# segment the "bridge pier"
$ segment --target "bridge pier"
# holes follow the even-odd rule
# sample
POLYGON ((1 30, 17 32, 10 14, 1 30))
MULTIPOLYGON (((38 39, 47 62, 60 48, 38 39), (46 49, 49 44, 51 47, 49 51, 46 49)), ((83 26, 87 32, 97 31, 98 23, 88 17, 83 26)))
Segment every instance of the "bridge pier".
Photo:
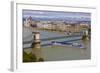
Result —
POLYGON ((38 32, 32 32, 33 36, 32 49, 32 55, 33 53, 36 57, 38 62, 39 61, 41 60, 42 62, 43 59, 42 54, 42 50, 40 44, 40 33, 38 32))

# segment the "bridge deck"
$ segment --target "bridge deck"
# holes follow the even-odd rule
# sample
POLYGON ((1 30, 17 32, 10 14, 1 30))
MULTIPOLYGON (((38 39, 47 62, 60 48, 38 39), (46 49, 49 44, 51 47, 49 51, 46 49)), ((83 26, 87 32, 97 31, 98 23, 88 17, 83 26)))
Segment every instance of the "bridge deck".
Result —
MULTIPOLYGON (((39 39, 42 41, 46 41, 59 39, 72 37, 81 37, 81 35, 68 35, 70 36, 65 36, 55 37, 49 38, 39 39)), ((23 41, 23 44, 27 44, 32 43, 32 40, 28 41, 23 41)))
MULTIPOLYGON (((59 42, 61 43, 65 43, 75 41, 81 40, 81 38, 77 38, 79 39, 75 39, 63 41, 59 42)), ((53 44, 51 43, 47 43, 45 44, 41 44, 42 48, 44 46, 49 46, 53 44)), ((30 47, 26 47, 23 49, 28 48, 33 48, 31 46, 30 47)))

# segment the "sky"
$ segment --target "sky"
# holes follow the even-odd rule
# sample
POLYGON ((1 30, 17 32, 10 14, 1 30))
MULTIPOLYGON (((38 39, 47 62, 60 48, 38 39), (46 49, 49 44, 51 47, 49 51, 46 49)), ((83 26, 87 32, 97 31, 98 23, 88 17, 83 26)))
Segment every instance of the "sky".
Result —
POLYGON ((91 21, 91 13, 75 12, 68 12, 54 11, 46 11, 32 10, 23 10, 22 15, 23 13, 23 18, 25 18, 31 16, 33 20, 63 20, 76 21, 91 21))

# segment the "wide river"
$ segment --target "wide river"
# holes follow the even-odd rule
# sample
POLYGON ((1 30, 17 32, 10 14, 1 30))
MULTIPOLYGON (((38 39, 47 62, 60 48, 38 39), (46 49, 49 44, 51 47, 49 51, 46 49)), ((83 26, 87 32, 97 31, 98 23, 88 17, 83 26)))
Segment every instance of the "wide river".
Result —
MULTIPOLYGON (((82 44, 84 44, 85 48, 85 49, 78 48, 66 46, 41 46, 42 50, 43 57, 45 61, 56 61, 71 60, 77 60, 90 59, 91 57, 91 46, 90 48, 91 44, 90 46, 90 40, 88 41, 76 40, 78 41, 72 41, 74 42, 82 44)), ((43 39, 47 38, 58 37, 64 36, 67 34, 59 32, 45 31, 41 31, 43 30, 39 31, 40 33, 40 38, 43 39)), ((33 29, 23 28, 23 41, 27 41, 32 40, 32 31, 35 31, 33 29)), ((41 41, 41 44, 46 44, 51 42, 52 41, 64 41, 73 39, 82 38, 80 37, 70 37, 66 38, 62 38, 58 39, 53 40, 55 39, 46 41, 41 41)), ((30 47, 31 43, 27 44, 23 44, 23 48, 28 47, 30 47)), ((28 51, 31 49, 26 49, 26 51, 28 51)))

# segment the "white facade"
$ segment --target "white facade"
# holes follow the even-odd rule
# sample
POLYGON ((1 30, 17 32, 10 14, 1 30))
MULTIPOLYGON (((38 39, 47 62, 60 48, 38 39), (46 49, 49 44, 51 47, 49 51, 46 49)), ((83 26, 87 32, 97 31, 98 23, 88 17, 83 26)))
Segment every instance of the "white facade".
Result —
POLYGON ((26 27, 29 27, 29 22, 26 18, 26 20, 24 24, 26 27))

